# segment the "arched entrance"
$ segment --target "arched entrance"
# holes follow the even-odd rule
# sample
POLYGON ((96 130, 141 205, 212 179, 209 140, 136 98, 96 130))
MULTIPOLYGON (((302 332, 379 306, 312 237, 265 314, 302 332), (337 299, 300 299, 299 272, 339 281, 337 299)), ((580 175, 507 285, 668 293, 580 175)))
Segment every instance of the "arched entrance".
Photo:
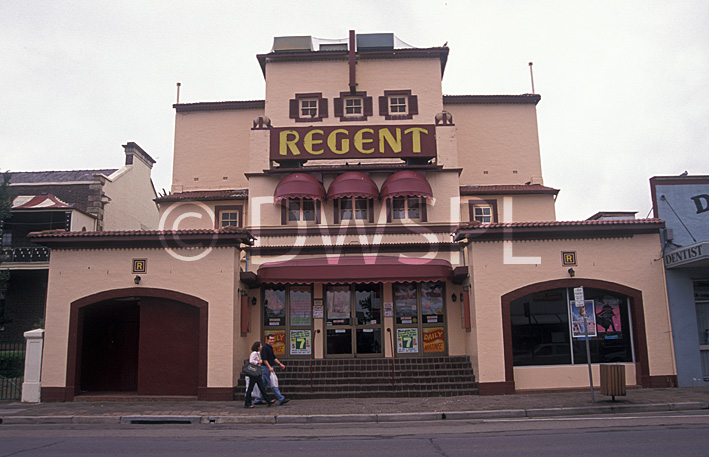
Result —
POLYGON ((515 389, 514 384, 514 349, 512 329, 512 314, 511 306, 514 301, 529 295, 557 289, 581 287, 598 289, 621 294, 628 299, 630 307, 630 314, 632 318, 632 339, 635 352, 636 374, 636 383, 644 387, 654 387, 649 374, 648 354, 642 294, 639 290, 618 284, 606 281, 587 279, 571 278, 541 282, 526 286, 503 295, 501 300, 502 310, 503 330, 505 361, 505 386, 499 386, 507 393, 513 393, 515 389))
POLYGON ((83 393, 114 392, 129 392, 138 395, 151 395, 198 396, 202 389, 206 389, 207 303, 195 297, 168 290, 137 287, 103 292, 73 302, 71 308, 66 400, 71 400, 76 395, 83 393))

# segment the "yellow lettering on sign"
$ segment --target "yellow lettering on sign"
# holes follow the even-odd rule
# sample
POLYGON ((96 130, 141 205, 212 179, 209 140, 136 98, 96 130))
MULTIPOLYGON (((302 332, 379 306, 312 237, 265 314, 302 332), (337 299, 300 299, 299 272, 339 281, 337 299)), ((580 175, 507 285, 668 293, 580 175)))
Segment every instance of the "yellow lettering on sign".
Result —
POLYGON ((574 260, 574 256, 571 254, 566 254, 565 259, 566 262, 568 263, 572 263, 574 260))
POLYGON ((293 130, 284 130, 280 132, 279 141, 279 154, 283 156, 287 156, 289 151, 295 156, 300 155, 300 152, 297 146, 297 143, 299 139, 299 136, 297 132, 293 130), (293 137, 293 139, 289 139, 289 135, 293 137))
POLYGON ((338 133, 342 133, 348 135, 347 130, 343 129, 336 129, 331 132, 328 137, 327 143, 330 150, 334 153, 339 155, 346 154, 349 150, 349 138, 346 137, 341 140, 341 148, 337 149, 337 137, 338 133))
POLYGON ((324 140, 320 139, 313 139, 313 135, 316 134, 322 135, 324 134, 323 130, 316 129, 308 132, 304 137, 303 141, 303 145, 306 151, 307 152, 312 155, 321 155, 324 151, 322 148, 314 151, 313 146, 315 145, 322 144, 324 140))
POLYGON ((383 128, 379 130, 379 153, 385 153, 385 141, 390 147, 394 153, 398 153, 402 151, 401 128, 395 128, 396 134, 396 138, 392 135, 388 128, 383 128))
POLYGON ((364 154, 369 154, 374 152, 374 148, 364 149, 364 143, 372 143, 374 140, 371 138, 363 138, 364 133, 368 133, 372 134, 374 133, 373 129, 365 128, 358 131, 357 132, 354 137, 354 145, 356 149, 360 152, 364 154))
POLYGON ((404 134, 412 133, 413 148, 412 153, 421 153, 421 139, 420 137, 421 133, 428 134, 428 130, 422 128, 414 127, 415 128, 410 128, 404 131, 404 134))

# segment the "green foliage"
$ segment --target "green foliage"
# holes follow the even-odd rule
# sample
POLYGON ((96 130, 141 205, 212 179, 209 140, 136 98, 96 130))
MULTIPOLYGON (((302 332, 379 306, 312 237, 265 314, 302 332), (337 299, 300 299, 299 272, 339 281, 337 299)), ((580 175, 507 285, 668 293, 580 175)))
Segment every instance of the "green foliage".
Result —
POLYGON ((15 378, 22 377, 24 373, 24 364, 25 354, 24 352, 10 351, 0 351, 0 375, 6 378, 15 378))

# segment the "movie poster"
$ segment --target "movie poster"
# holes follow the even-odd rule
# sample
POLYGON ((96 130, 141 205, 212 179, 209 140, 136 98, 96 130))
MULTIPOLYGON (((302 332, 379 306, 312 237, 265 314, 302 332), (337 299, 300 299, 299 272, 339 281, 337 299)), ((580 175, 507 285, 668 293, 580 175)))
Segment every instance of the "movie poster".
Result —
POLYGON ((594 300, 584 300, 584 306, 577 306, 575 301, 570 301, 572 321, 572 334, 574 338, 585 338, 584 316, 584 312, 587 316, 588 328, 588 337, 597 337, 596 322, 596 317, 594 304, 594 300))
POLYGON ((418 336, 418 329, 414 328, 398 328, 397 331, 397 353, 419 353, 418 336))
POLYGON ((619 298, 607 295, 599 300, 597 298, 596 315, 597 331, 600 333, 622 333, 620 309, 620 305, 624 302, 619 298))
POLYGON ((290 330, 290 355, 311 355, 311 330, 290 330))
POLYGON ((277 356, 283 356, 286 354, 285 335, 285 330, 269 330, 265 332, 264 341, 267 341, 269 335, 273 335, 275 339, 273 346, 274 354, 277 356))
POLYGON ((424 328, 423 332, 424 352, 426 353, 445 352, 445 336, 443 327, 432 327, 428 328, 424 328))

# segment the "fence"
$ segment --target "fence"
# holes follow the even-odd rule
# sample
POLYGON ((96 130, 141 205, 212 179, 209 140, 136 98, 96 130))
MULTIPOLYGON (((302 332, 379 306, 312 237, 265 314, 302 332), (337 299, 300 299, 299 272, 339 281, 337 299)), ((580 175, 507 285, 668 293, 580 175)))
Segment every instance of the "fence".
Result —
POLYGON ((0 400, 21 400, 22 386, 24 374, 25 350, 26 342, 22 340, 4 341, 0 340, 0 400))

